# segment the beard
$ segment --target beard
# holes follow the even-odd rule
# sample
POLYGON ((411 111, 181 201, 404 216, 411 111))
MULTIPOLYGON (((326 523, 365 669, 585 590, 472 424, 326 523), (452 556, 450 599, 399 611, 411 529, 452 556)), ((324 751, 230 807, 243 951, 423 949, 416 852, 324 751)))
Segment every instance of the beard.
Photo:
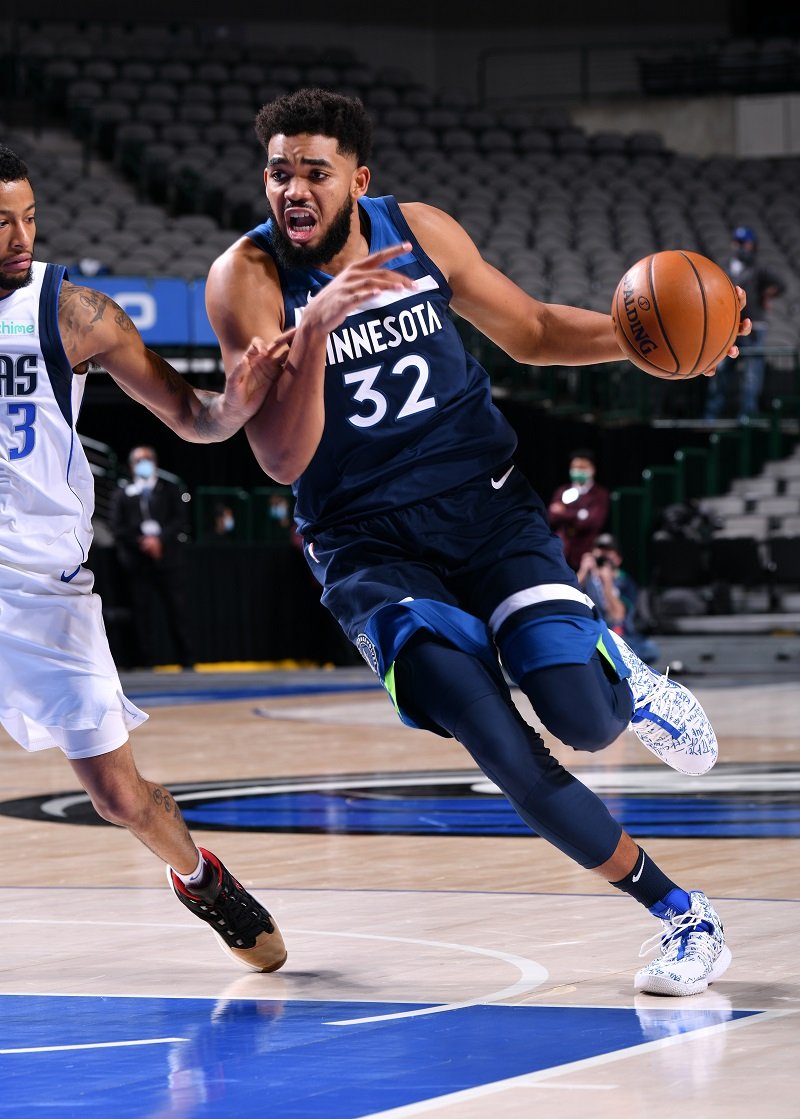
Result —
POLYGON ((3 274, 0 270, 0 291, 10 293, 28 286, 32 281, 33 275, 31 266, 26 273, 11 276, 3 274))
POLYGON ((274 219, 274 212, 268 202, 268 216, 273 218, 271 241, 279 262, 285 268, 320 268, 329 262, 344 249, 351 232, 352 200, 348 197, 333 219, 329 228, 317 245, 294 244, 274 219))

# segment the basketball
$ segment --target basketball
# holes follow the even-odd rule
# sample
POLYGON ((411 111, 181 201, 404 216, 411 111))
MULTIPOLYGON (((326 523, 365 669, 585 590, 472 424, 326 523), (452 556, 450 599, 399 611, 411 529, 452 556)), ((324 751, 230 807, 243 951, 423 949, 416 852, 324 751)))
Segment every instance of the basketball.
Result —
POLYGON ((616 338, 628 360, 652 376, 667 379, 690 379, 713 368, 722 360, 737 337, 740 321, 739 303, 734 285, 722 267, 703 255, 685 250, 664 250, 645 256, 626 271, 615 289, 611 311, 616 338))

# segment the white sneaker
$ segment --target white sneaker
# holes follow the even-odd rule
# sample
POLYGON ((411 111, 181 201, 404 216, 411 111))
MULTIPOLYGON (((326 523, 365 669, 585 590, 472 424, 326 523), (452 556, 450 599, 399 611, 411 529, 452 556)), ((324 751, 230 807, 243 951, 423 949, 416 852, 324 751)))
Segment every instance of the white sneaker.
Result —
POLYGON ((660 940, 661 954, 648 965, 637 972, 634 982, 635 991, 658 995, 681 996, 692 995, 705 991, 709 984, 722 976, 731 963, 732 955, 725 943, 722 923, 704 893, 693 890, 689 895, 691 908, 685 913, 663 920, 661 932, 644 942, 639 954, 646 955, 660 940))
POLYGON ((634 707, 630 728, 650 751, 672 768, 687 775, 701 775, 711 769, 717 760, 718 746, 715 733, 701 705, 687 688, 652 669, 638 657, 622 638, 610 630, 623 661, 631 672, 628 682, 633 695, 634 707))

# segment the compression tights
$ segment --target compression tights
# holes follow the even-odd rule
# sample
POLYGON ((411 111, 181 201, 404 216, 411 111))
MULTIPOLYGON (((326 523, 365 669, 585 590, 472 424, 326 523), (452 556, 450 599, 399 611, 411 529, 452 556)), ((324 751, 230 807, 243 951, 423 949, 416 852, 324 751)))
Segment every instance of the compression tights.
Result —
MULTIPOLYGON (((533 830, 587 870, 605 863, 615 851, 623 830, 597 796, 566 770, 549 752, 539 735, 523 720, 509 693, 477 658, 420 633, 402 648, 395 665, 395 686, 399 704, 413 715, 414 710, 421 711, 465 747, 480 768, 502 791, 524 822, 533 830)), ((572 689, 565 705, 568 710, 585 704, 572 689)), ((579 683, 575 673, 565 673, 565 687, 573 688, 579 683)), ((580 675, 584 682, 596 671, 586 666, 565 666, 588 670, 580 675)), ((545 669, 550 688, 555 687, 557 674, 545 669)), ((603 721, 610 702, 605 698, 598 716, 603 721)))

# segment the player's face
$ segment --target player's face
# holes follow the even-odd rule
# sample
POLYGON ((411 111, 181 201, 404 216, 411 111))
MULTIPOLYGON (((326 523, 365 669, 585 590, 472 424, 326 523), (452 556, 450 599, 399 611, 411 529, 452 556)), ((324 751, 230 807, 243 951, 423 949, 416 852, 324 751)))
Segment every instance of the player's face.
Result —
POLYGON ((13 182, 0 182, 0 296, 30 284, 32 274, 31 269, 33 245, 35 237, 35 201, 30 183, 26 179, 13 182))
POLYGON ((282 263, 289 266, 320 267, 329 263, 345 248, 351 236, 358 236, 357 200, 366 190, 370 175, 366 168, 357 166, 354 157, 340 154, 336 139, 317 135, 302 134, 295 136, 275 135, 269 142, 265 181, 268 206, 274 221, 274 245, 282 263))

